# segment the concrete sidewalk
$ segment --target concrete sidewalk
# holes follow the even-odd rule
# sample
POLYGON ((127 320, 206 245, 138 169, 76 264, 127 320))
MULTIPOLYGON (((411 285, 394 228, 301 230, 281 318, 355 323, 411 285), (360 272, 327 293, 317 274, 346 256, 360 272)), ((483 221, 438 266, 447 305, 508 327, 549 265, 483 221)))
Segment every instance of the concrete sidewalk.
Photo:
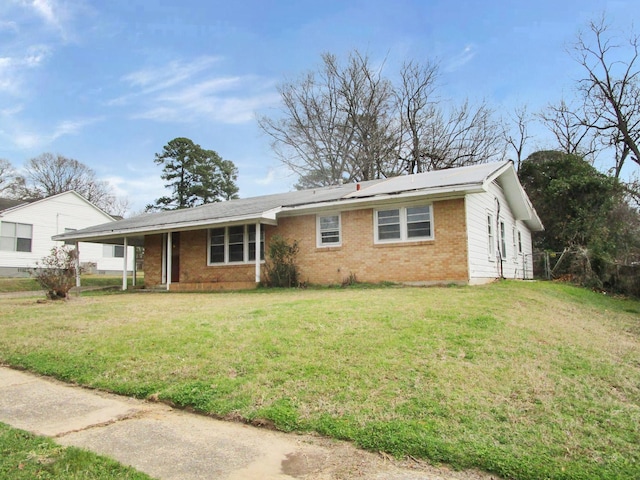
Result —
POLYGON ((251 479, 370 479, 419 480, 488 479, 493 477, 476 472, 454 472, 444 469, 437 469, 418 462, 401 463, 382 456, 362 451, 345 442, 339 442, 308 435, 285 434, 237 423, 220 421, 174 409, 162 404, 151 403, 68 385, 42 377, 0 366, 0 421, 17 428, 52 437, 60 444, 77 446, 110 457, 159 479, 226 479, 230 480, 251 479))

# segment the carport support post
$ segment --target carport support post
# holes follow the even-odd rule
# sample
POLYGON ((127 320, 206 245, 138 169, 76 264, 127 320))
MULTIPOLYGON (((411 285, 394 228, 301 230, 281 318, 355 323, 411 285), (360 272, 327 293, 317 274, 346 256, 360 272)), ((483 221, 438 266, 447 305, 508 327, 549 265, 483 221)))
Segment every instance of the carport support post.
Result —
POLYGON ((256 225, 255 237, 256 245, 255 281, 256 283, 260 283, 261 271, 260 266, 261 268, 260 258, 261 260, 261 226, 260 222, 257 222, 256 225))
POLYGON ((166 249, 167 253, 166 264, 167 265, 166 270, 166 288, 169 292, 171 283, 172 261, 172 232, 168 232, 167 237, 167 245, 166 249))
POLYGON ((80 259, 79 242, 75 241, 75 254, 76 252, 75 261, 75 275, 76 287, 80 287, 81 285, 81 275, 80 277, 81 272, 80 263, 80 259))
POLYGON ((132 280, 132 286, 136 287, 137 267, 137 250, 135 246, 134 245, 133 252, 133 262, 132 271, 133 275, 132 280))
POLYGON ((124 249, 123 262, 122 285, 122 290, 125 291, 127 290, 127 278, 128 256, 128 241, 127 237, 124 237, 124 249))

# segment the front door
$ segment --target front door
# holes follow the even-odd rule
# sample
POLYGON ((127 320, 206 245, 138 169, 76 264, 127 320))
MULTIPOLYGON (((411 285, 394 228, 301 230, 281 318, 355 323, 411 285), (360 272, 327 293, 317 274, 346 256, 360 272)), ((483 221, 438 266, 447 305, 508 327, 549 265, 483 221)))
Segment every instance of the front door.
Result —
POLYGON ((171 260, 171 283, 179 283, 180 261, 180 232, 173 232, 171 236, 172 237, 171 260))

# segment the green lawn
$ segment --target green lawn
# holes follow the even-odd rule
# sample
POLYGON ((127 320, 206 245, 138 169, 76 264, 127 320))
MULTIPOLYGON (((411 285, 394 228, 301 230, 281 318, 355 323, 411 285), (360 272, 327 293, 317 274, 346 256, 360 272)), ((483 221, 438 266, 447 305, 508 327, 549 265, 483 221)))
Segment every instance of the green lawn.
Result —
POLYGON ((640 479, 640 301, 614 298, 567 285, 548 283, 503 282, 481 287, 313 289, 204 294, 123 294, 88 296, 66 302, 40 304, 28 299, 0 299, 0 361, 61 379, 129 395, 163 400, 226 418, 271 423, 284 431, 315 431, 328 436, 350 440, 367 449, 417 457, 462 468, 476 467, 513 479, 640 479))
MULTIPOLYGON (((41 288, 35 279, 30 277, 19 278, 13 277, 4 277, 0 279, 0 293, 18 292, 25 291, 39 291, 41 288)), ((82 286, 92 287, 103 286, 122 286, 122 276, 112 275, 83 275, 81 279, 82 286)), ((136 282, 140 285, 144 282, 142 274, 138 274, 136 282)), ((131 285, 132 281, 131 275, 128 276, 128 285, 131 285)))
POLYGON ((118 479, 137 480, 150 480, 150 477, 131 468, 123 466, 114 461, 74 447, 61 447, 48 438, 35 436, 21 430, 14 429, 0 422, 0 478, 13 480, 50 479, 81 480, 114 480, 118 479))

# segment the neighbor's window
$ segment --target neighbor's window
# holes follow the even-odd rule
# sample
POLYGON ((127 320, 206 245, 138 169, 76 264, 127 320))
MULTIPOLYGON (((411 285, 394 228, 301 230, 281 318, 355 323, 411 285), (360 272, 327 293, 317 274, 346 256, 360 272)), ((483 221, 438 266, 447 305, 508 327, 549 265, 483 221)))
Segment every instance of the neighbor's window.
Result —
POLYGON ((319 247, 326 246, 341 246, 341 217, 338 213, 334 215, 317 215, 317 244, 319 247))
POLYGON ((26 224, 10 222, 0 222, 0 250, 8 251, 27 252, 32 252, 32 233, 33 229, 31 224, 26 224))
MULTIPOLYGON (((214 228, 209 230, 209 264, 243 263, 255 261, 256 257, 256 224, 234 226, 214 228)), ((261 228, 260 243, 260 259, 264 261, 264 229, 261 228)))
POLYGON ((495 242, 493 225, 493 215, 489 213, 487 215, 487 224, 488 244, 488 248, 489 260, 493 260, 495 256, 495 242))
POLYGON ((124 245, 111 245, 103 244, 103 257, 108 258, 124 258, 124 245))
MULTIPOLYGON (((76 241, 67 240, 65 242, 64 240, 64 245, 71 246, 75 246, 76 241)), ((77 230, 75 229, 69 228, 65 228, 64 233, 67 233, 72 232, 77 230)))
POLYGON ((375 229, 375 242, 380 243, 431 239, 433 238, 432 215, 432 205, 423 205, 421 206, 405 207, 390 209, 377 210, 374 215, 375 229))

